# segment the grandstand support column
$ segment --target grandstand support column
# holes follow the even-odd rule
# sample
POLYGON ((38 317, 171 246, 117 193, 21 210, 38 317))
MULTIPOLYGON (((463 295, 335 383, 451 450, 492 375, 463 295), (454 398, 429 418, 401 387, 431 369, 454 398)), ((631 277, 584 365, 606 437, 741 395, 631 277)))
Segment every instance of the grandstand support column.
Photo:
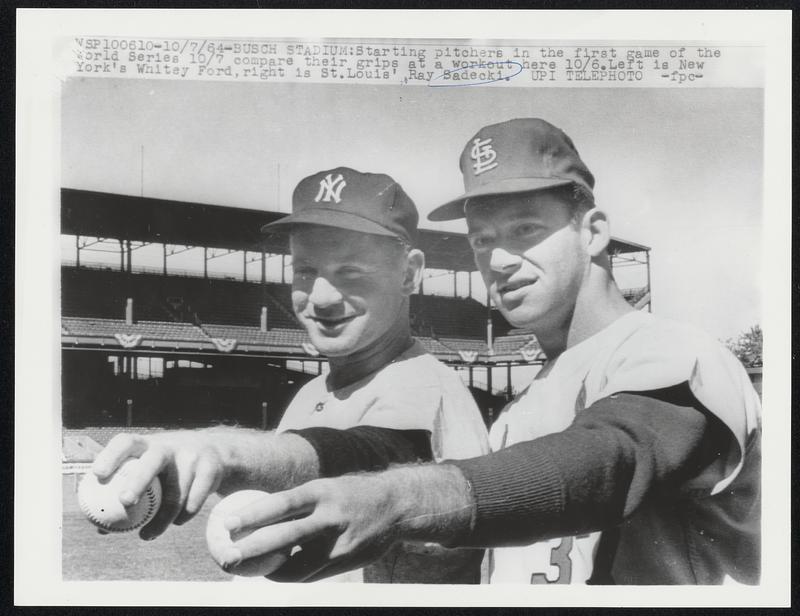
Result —
POLYGON ((247 283, 247 252, 245 249, 243 252, 243 281, 247 283))
POLYGON ((163 245, 162 243, 163 249, 163 275, 167 276, 167 246, 165 242, 163 245))
POLYGON ((649 294, 648 305, 648 312, 652 312, 652 302, 651 279, 650 252, 650 249, 645 251, 646 259, 647 288, 647 293, 649 294))
POLYGON ((131 427, 133 424, 133 401, 130 397, 126 401, 126 427, 131 427))
POLYGON ((261 406, 261 430, 267 430, 268 422, 268 405, 266 401, 262 401, 261 406))
POLYGON ((118 240, 120 247, 120 272, 124 272, 125 270, 125 263, 124 244, 122 239, 118 240))
POLYGON ((473 366, 468 366, 469 383, 469 387, 473 388, 474 384, 473 366))
POLYGON ((492 365, 491 363, 487 363, 487 393, 489 393, 489 395, 492 395, 492 389, 493 385, 492 380, 492 365))
POLYGON ((506 397, 509 402, 512 398, 513 393, 512 390, 512 368, 510 360, 507 364, 507 378, 506 397))
POLYGON ((266 254, 264 250, 261 250, 261 281, 262 283, 266 283, 266 254))
POLYGON ((286 282, 285 277, 285 270, 286 266, 285 261, 285 256, 283 253, 281 256, 281 283, 285 283, 286 282))
POLYGON ((486 334, 487 352, 490 356, 494 355, 493 342, 493 327, 491 311, 491 297, 487 288, 487 317, 486 334))
POLYGON ((204 274, 204 278, 207 279, 208 277, 208 249, 205 245, 203 248, 203 256, 204 274))
POLYGON ((132 255, 131 240, 127 238, 126 242, 127 254, 127 272, 131 274, 132 268, 132 255))
POLYGON ((79 268, 80 266, 80 235, 76 235, 76 267, 79 268))
POLYGON ((456 298, 458 297, 458 286, 457 284, 458 280, 457 275, 458 277, 458 272, 454 270, 453 273, 453 297, 456 298))

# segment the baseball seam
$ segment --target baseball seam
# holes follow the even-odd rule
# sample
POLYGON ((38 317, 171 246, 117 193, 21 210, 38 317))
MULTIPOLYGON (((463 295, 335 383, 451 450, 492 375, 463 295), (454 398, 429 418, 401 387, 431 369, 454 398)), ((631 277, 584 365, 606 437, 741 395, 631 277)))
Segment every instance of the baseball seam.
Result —
POLYGON ((96 517, 93 512, 89 510, 87 503, 82 501, 79 503, 82 511, 90 521, 100 528, 108 532, 119 533, 132 531, 142 526, 151 520, 154 514, 156 506, 156 492, 152 486, 148 486, 144 496, 146 497, 147 501, 146 511, 139 522, 132 525, 121 527, 110 526, 96 517))

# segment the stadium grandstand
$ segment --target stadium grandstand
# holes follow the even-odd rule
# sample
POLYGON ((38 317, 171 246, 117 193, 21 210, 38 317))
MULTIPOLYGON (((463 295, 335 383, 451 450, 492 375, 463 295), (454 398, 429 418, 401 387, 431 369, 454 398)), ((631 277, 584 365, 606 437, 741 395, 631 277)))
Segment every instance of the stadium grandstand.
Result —
MULTIPOLYGON (((66 461, 91 460, 97 448, 118 431, 204 426, 222 422, 266 429, 276 426, 289 399, 304 382, 327 369, 326 361, 309 342, 291 309, 291 258, 284 238, 260 234, 261 226, 282 217, 282 213, 63 188, 61 192, 61 298, 62 410, 66 461)), ((487 423, 515 392, 515 372, 535 370, 544 360, 532 333, 511 328, 496 309, 491 308, 474 267, 471 250, 464 234, 421 230, 421 247, 426 255, 427 275, 411 302, 413 333, 431 353, 458 371, 475 396, 487 423)), ((650 248, 615 238, 610 247, 615 274, 635 270, 624 279, 639 281, 623 291, 631 305, 650 310, 650 248)))

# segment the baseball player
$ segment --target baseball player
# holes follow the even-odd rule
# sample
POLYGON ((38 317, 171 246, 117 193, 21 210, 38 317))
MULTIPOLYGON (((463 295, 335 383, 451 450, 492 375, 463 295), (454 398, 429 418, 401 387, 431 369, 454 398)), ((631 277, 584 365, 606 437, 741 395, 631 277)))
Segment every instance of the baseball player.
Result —
POLYGON ((742 366, 721 344, 694 328, 631 309, 614 282, 606 249, 610 240, 607 215, 593 203, 594 179, 567 134, 541 119, 526 118, 485 126, 466 145, 459 161, 467 192, 430 213, 433 220, 466 219, 476 262, 496 305, 514 326, 532 329, 548 359, 542 369, 499 417, 491 431, 492 454, 467 460, 393 468, 384 472, 313 481, 244 510, 227 522, 230 529, 262 527, 259 533, 237 543, 236 559, 244 559, 298 542, 308 534, 331 532, 336 539, 314 563, 298 553, 297 579, 316 579, 367 561, 398 540, 429 540, 452 546, 491 546, 490 581, 532 584, 685 584, 758 583, 760 567, 760 402, 742 366))
MULTIPOLYGON (((416 247, 418 214, 414 203, 391 177, 342 167, 316 173, 300 181, 293 194, 293 214, 264 227, 265 232, 288 232, 293 260, 292 302, 295 313, 318 351, 329 358, 330 372, 307 383, 290 403, 275 433, 229 428, 173 432, 152 436, 118 435, 94 462, 94 472, 102 478, 110 475, 122 460, 131 456, 141 459, 122 502, 136 500, 154 475, 161 474, 166 503, 140 534, 149 539, 163 532, 171 522, 180 524, 191 518, 214 490, 224 494, 244 488, 278 491, 317 477, 335 476, 355 470, 385 468, 389 463, 474 457, 489 451, 487 433, 476 404, 456 373, 427 353, 410 334, 409 299, 418 286, 424 266, 424 254, 416 247)), ((478 583, 483 549, 448 550, 430 543, 398 545, 363 571, 363 580, 369 582, 478 583)), ((318 543, 310 542, 305 551, 313 553, 318 543)), ((360 579, 349 575, 338 581, 352 581, 360 579)))

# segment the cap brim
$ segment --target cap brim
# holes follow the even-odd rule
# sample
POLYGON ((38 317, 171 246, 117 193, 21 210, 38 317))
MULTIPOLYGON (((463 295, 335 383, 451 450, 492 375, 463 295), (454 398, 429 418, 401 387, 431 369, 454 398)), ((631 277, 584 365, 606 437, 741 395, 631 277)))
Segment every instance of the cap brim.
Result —
POLYGON ((339 210, 315 208, 286 216, 280 220, 261 226, 261 232, 269 234, 286 232, 290 231, 293 226, 310 224, 343 229, 376 235, 391 237, 400 237, 399 235, 370 220, 351 213, 339 210))
POLYGON ((436 208, 427 215, 429 221, 444 221, 460 219, 465 217, 464 208, 467 200, 478 197, 496 195, 538 191, 573 184, 574 180, 557 178, 509 178, 477 187, 465 193, 458 198, 436 208))

